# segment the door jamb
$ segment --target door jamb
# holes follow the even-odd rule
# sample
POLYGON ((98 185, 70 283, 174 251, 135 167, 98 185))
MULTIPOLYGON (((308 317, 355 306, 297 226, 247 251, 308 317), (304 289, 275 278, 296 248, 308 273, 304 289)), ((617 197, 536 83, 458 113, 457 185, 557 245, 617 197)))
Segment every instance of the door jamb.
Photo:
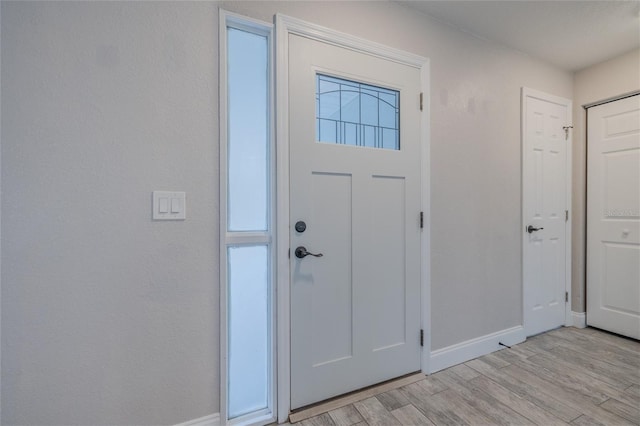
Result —
POLYGON ((422 249, 421 286, 421 327, 425 332, 424 346, 421 356, 422 372, 429 373, 430 344, 430 232, 429 125, 429 59, 416 55, 400 51, 386 46, 284 15, 278 13, 275 18, 276 26, 276 162, 276 208, 277 213, 276 236, 277 258, 276 264, 277 308, 277 402, 278 422, 286 422, 290 411, 290 308, 289 239, 290 222, 289 211, 289 116, 288 87, 289 35, 294 34, 326 43, 364 53, 418 68, 421 74, 421 87, 424 94, 424 107, 421 115, 422 183, 422 209, 426 215, 421 240, 422 249))
MULTIPOLYGON (((568 300, 565 304, 565 318, 564 325, 569 326, 573 325, 573 320, 571 308, 572 299, 571 282, 571 272, 572 212, 572 158, 573 132, 569 132, 567 141, 566 171, 567 173, 565 193, 565 200, 568 212, 568 219, 565 223, 565 290, 568 300)), ((525 135, 527 111, 526 102, 527 97, 537 98, 546 101, 566 106, 567 110, 567 121, 566 125, 571 126, 573 113, 571 100, 549 94, 533 89, 522 87, 521 92, 521 189, 522 193, 521 206, 521 233, 525 225, 527 220, 524 207, 527 200, 525 192, 525 145, 525 135)), ((522 283, 523 287, 522 298, 522 322, 526 334, 525 313, 525 278, 525 257, 526 234, 522 234, 522 283)))

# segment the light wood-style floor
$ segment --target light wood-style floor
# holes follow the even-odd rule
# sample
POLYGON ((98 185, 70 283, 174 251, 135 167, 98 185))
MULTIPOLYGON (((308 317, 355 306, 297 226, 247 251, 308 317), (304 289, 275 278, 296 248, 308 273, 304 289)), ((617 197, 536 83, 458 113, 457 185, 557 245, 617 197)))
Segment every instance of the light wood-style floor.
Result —
POLYGON ((617 425, 640 424, 640 342, 591 328, 581 329, 570 327, 554 330, 528 339, 523 343, 450 368, 426 377, 420 381, 370 397, 299 422, 300 426, 367 425, 512 425, 617 425))

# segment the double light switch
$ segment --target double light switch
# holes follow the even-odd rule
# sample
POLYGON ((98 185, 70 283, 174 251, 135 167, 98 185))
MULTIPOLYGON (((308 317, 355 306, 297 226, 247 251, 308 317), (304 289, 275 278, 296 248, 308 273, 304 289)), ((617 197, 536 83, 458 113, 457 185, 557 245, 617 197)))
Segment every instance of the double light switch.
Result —
POLYGON ((153 192, 153 220, 186 220, 186 192, 154 191, 153 192))

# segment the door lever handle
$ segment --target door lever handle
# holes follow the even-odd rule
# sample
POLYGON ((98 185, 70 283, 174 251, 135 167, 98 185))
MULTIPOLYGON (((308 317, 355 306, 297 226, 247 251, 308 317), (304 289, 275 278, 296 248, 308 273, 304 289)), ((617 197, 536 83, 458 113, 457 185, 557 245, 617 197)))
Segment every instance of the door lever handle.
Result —
POLYGON ((294 253, 297 258, 302 259, 306 257, 307 256, 322 257, 323 255, 324 254, 320 253, 315 254, 307 251, 307 250, 304 246, 300 246, 296 248, 294 253))
POLYGON ((529 233, 533 233, 535 231, 541 230, 545 229, 543 227, 537 228, 536 228, 531 225, 529 225, 526 229, 527 232, 529 233))

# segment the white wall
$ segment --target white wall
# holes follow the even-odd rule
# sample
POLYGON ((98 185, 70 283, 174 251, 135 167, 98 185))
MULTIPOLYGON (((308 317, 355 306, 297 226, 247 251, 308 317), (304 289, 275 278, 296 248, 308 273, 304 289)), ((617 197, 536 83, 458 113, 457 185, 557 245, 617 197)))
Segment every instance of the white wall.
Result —
POLYGON ((572 259, 572 310, 576 312, 585 312, 586 299, 585 294, 586 279, 585 275, 586 235, 586 155, 587 148, 586 133, 586 111, 582 106, 640 90, 640 50, 636 50, 615 58, 590 67, 575 73, 574 81, 573 124, 574 128, 573 147, 573 181, 572 244, 573 248, 572 259))
MULTIPOLYGON (((218 411, 218 240, 217 5, 210 3, 10 3, 2 2, 2 423, 165 424, 196 418, 218 411), (184 222, 150 222, 150 194, 153 189, 186 190, 188 199, 188 219, 184 222)), ((525 86, 572 99, 572 76, 531 58, 472 37, 397 4, 381 2, 227 2, 226 9, 269 21, 277 11, 431 58, 432 224, 432 350, 522 324, 521 244, 520 87, 525 86)))
POLYGON ((218 325, 217 100, 216 6, 210 3, 78 2, 2 2, 2 390, 2 424, 171 424, 218 412, 218 325), (151 192, 156 189, 187 191, 188 219, 183 222, 151 222, 151 192))
MULTIPOLYGON (((2 292, 2 254, 1 250, 2 234, 2 227, 0 226, 0 423, 1 425, 2 413, 2 396, 1 375, 2 367, 1 369, 2 361, 1 351, 2 331, 2 312, 1 308, 2 304, 1 296, 2 292)), ((2 211, 1 207, 2 191, 2 163, 1 158, 2 136, 2 101, 1 103, 2 95, 2 75, 1 71, 2 67, 2 51, 0 48, 0 224, 2 223, 1 213, 2 211)), ((1 44, 2 24, 2 9, 0 6, 0 42, 1 44)))

